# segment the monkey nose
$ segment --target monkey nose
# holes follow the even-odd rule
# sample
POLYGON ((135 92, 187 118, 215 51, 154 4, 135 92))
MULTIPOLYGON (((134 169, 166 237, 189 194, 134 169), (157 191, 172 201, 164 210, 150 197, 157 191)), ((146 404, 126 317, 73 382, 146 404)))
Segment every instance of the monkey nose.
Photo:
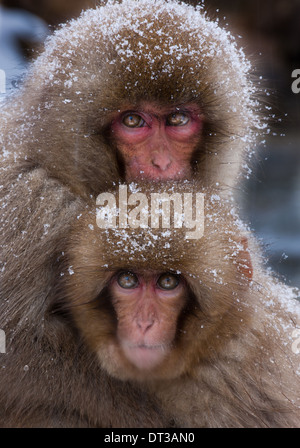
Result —
POLYGON ((170 167, 171 163, 171 159, 168 154, 162 153, 155 153, 157 154, 153 155, 152 161, 152 165, 162 171, 165 171, 170 167))
POLYGON ((144 319, 138 319, 137 321, 137 325, 140 331, 144 334, 153 326, 155 319, 151 317, 144 319))

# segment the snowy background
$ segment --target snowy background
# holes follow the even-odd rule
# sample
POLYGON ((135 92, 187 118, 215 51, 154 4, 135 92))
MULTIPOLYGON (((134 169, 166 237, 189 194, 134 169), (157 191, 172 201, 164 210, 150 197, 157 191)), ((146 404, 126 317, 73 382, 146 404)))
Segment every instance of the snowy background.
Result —
MULTIPOLYGON (((240 41, 246 53, 251 56, 258 76, 262 75, 270 94, 263 99, 273 108, 274 119, 271 125, 271 133, 264 147, 260 150, 250 179, 246 180, 239 197, 243 216, 264 243, 270 266, 280 275, 285 277, 288 284, 300 286, 300 94, 294 94, 291 89, 293 70, 300 69, 300 0, 206 0, 205 5, 210 17, 219 19, 221 25, 229 28, 237 35, 241 36, 240 41)), ((6 75, 6 93, 1 93, 3 89, 3 72, 0 72, 0 98, 17 88, 19 78, 45 38, 59 23, 77 15, 84 6, 94 6, 95 0, 66 0, 62 2, 58 0, 45 0, 38 2, 31 0, 3 0, 0 6, 0 70, 4 70, 6 75)))

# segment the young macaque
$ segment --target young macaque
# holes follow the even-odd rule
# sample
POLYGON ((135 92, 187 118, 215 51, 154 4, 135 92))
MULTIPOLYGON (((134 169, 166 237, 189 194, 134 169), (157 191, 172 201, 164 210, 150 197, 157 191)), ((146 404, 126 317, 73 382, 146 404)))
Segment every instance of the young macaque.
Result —
POLYGON ((159 403, 163 414, 168 416, 180 427, 298 427, 300 420, 300 382, 297 373, 299 357, 292 349, 293 336, 300 308, 292 290, 281 284, 264 272, 255 241, 237 217, 230 202, 221 198, 218 191, 208 189, 202 190, 198 184, 172 182, 172 184, 131 184, 132 191, 146 195, 149 200, 152 193, 167 195, 205 192, 205 206, 203 210, 205 222, 203 236, 198 239, 186 239, 187 227, 176 228, 174 217, 170 229, 137 228, 99 228, 96 224, 96 213, 87 212, 80 217, 71 237, 67 254, 67 264, 63 278, 65 297, 59 307, 71 315, 74 323, 90 350, 95 353, 102 368, 110 375, 127 383, 136 384, 159 403))
MULTIPOLYGON (((64 25, 47 40, 44 51, 33 64, 21 90, 0 107, 0 230, 1 240, 0 273, 1 277, 0 326, 6 337, 6 354, 0 354, 0 425, 7 427, 84 427, 248 426, 295 426, 298 422, 293 402, 298 392, 292 397, 294 375, 282 363, 268 353, 285 344, 281 354, 288 363, 290 326, 279 323, 272 331, 264 301, 278 303, 268 294, 273 281, 254 266, 256 249, 249 255, 247 241, 217 198, 232 196, 264 125, 258 98, 258 88, 251 80, 251 66, 228 31, 222 29, 197 8, 171 0, 122 0, 108 3, 83 13, 79 18, 64 25), (174 182, 194 179, 205 189, 217 188, 215 222, 210 223, 208 209, 206 215, 206 237, 186 241, 180 228, 166 234, 155 229, 153 236, 139 229, 134 237, 124 240, 122 232, 103 234, 87 211, 93 209, 96 197, 121 181, 174 182), (119 271, 130 273, 138 279, 138 285, 117 295, 119 271), (169 292, 159 286, 161 275, 180 275, 179 284, 169 292), (129 294, 133 316, 126 314, 124 294, 129 294), (129 245, 148 241, 150 245, 139 251, 129 245), (144 330, 148 320, 154 322, 141 337, 141 316, 144 330), (174 299, 166 304, 161 297, 167 293, 174 299), (69 262, 69 270, 63 271, 65 256, 69 262), (191 408, 195 396, 202 398, 191 408), (143 352, 142 364, 138 352, 143 352)), ((195 232, 201 234, 201 225, 195 232)))

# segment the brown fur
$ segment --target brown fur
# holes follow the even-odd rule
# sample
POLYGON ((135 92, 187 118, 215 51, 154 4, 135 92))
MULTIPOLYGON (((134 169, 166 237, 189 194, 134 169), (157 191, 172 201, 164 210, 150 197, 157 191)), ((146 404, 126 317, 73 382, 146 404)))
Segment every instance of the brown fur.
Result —
POLYGON ((124 2, 87 11, 78 21, 72 21, 56 32, 46 45, 44 53, 33 64, 23 89, 4 109, 1 114, 2 148, 13 153, 16 163, 13 168, 18 172, 31 171, 38 167, 45 169, 48 176, 55 178, 65 185, 75 194, 86 198, 91 194, 97 194, 113 181, 119 181, 120 169, 116 159, 116 151, 107 137, 107 129, 118 110, 128 107, 133 108, 144 102, 153 102, 159 105, 173 104, 179 106, 187 102, 197 103, 204 115, 204 134, 193 161, 194 173, 207 185, 217 182, 226 190, 236 184, 249 148, 253 149, 256 127, 259 123, 255 90, 251 80, 248 66, 226 34, 192 7, 171 2, 159 1, 143 9, 141 2, 124 2), (221 66, 223 77, 219 80, 221 66))
MULTIPOLYGON (((193 100, 199 104, 206 120, 203 139, 193 162, 194 173, 204 187, 218 182, 221 190, 231 192, 249 148, 254 143, 257 123, 257 105, 253 101, 253 87, 246 62, 225 33, 192 8, 172 2, 144 3, 124 0, 86 13, 57 31, 46 44, 45 52, 36 60, 22 89, 1 108, 0 124, 1 162, 0 202, 1 208, 1 282, 0 327, 6 334, 7 352, 1 355, 0 384, 0 425, 6 427, 67 426, 167 426, 187 424, 182 400, 178 404, 170 391, 167 401, 155 385, 157 397, 141 385, 122 381, 106 373, 99 365, 95 354, 89 350, 71 319, 69 311, 54 313, 58 295, 57 286, 62 277, 62 265, 71 228, 94 197, 124 175, 116 149, 109 140, 107 131, 114 115, 120 107, 133 106, 145 100, 176 105, 193 100), (172 412, 179 405, 180 413, 172 412), (218 78, 222 66, 222 79, 218 78)), ((206 332, 203 337, 206 341, 196 352, 191 346, 191 357, 205 357, 209 343, 206 332)), ((202 293, 207 313, 211 308, 210 293, 214 283, 211 278, 209 285, 202 293)), ((215 417, 208 423, 229 425, 228 420, 215 417)), ((189 396, 199 381, 180 394, 189 396)), ((195 422, 189 419, 189 424, 206 424, 195 415, 195 422)), ((199 286, 191 282, 195 295, 199 295, 199 286)), ((166 392, 177 386, 175 382, 168 384, 166 392)), ((80 247, 87 251, 93 248, 86 244, 80 247)), ((237 320, 235 316, 232 320, 234 333, 237 320)), ((278 418, 273 425, 284 423, 278 418)))
MULTIPOLYGON (((299 305, 295 298, 286 301, 285 295, 293 292, 265 274, 252 243, 250 251, 246 246, 247 238, 253 239, 232 212, 232 204, 220 199, 217 191, 205 189, 205 234, 200 240, 186 240, 183 229, 172 229, 171 236, 165 236, 164 230, 118 229, 101 230, 96 225, 95 214, 91 211, 80 218, 71 237, 64 280, 67 300, 65 304, 88 345, 98 356, 101 366, 112 376, 127 382, 137 382, 161 402, 161 409, 174 419, 176 426, 211 427, 298 427, 300 420, 300 381, 297 372, 299 357, 292 350, 293 334, 299 313, 299 305), (117 322, 102 293, 113 273, 120 269, 139 271, 145 269, 160 272, 168 270, 180 271, 189 285, 190 293, 189 301, 179 320, 176 338, 173 349, 164 362, 149 373, 139 371, 120 355, 112 356, 111 341, 115 341, 117 322), (290 313, 285 307, 295 307, 290 313), (67 272, 71 265, 72 276, 67 272)), ((140 189, 150 197, 150 192, 189 192, 202 190, 190 184, 174 184, 168 189, 167 185, 144 186, 140 189)))

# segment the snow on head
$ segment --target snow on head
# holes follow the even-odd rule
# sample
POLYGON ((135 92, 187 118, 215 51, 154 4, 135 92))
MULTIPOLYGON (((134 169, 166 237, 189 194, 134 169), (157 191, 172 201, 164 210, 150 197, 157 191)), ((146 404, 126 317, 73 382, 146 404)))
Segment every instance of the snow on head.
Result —
MULTIPOLYGON (((108 93, 116 92, 119 99, 128 98, 138 101, 134 94, 137 87, 144 90, 144 99, 156 97, 163 100, 176 101, 190 100, 191 91, 201 104, 201 95, 204 90, 210 89, 211 100, 223 98, 224 106, 215 120, 221 119, 225 110, 233 119, 227 123, 227 131, 231 134, 233 141, 239 134, 239 140, 243 139, 246 144, 253 143, 256 132, 263 127, 257 111, 259 106, 256 100, 256 89, 250 78, 251 65, 229 31, 220 27, 217 21, 209 20, 201 10, 188 5, 160 0, 125 0, 121 3, 112 1, 103 6, 85 11, 78 20, 74 20, 64 26, 48 39, 45 52, 37 61, 35 71, 40 73, 43 84, 54 86, 63 82, 66 91, 73 87, 77 90, 81 72, 86 74, 86 86, 96 80, 99 89, 104 88, 108 93), (114 86, 119 78, 122 83, 122 89, 114 86), (240 129, 236 129, 237 117, 240 129)), ((107 107, 111 106, 108 98, 107 107)))
MULTIPOLYGON (((265 125, 257 98, 257 86, 252 82, 251 64, 228 30, 220 27, 218 21, 210 20, 201 9, 175 1, 155 0, 124 0, 120 2, 109 1, 106 5, 84 11, 78 19, 65 24, 46 40, 44 53, 32 65, 25 87, 26 94, 23 99, 24 111, 20 121, 24 123, 18 130, 18 138, 32 142, 34 137, 29 134, 37 122, 45 125, 36 139, 42 147, 48 144, 47 125, 55 117, 56 132, 51 134, 51 143, 55 146, 54 138, 70 143, 70 163, 78 164, 80 153, 93 132, 106 128, 112 114, 128 106, 135 107, 151 101, 159 106, 174 105, 179 107, 187 103, 196 103, 205 117, 205 135, 203 153, 210 155, 206 168, 207 178, 223 185, 226 178, 226 187, 235 184, 241 172, 249 172, 249 166, 244 159, 252 155, 254 146, 265 125), (231 176, 229 181, 228 168, 229 164, 231 176)), ((4 152, 9 145, 3 145, 4 152)))

